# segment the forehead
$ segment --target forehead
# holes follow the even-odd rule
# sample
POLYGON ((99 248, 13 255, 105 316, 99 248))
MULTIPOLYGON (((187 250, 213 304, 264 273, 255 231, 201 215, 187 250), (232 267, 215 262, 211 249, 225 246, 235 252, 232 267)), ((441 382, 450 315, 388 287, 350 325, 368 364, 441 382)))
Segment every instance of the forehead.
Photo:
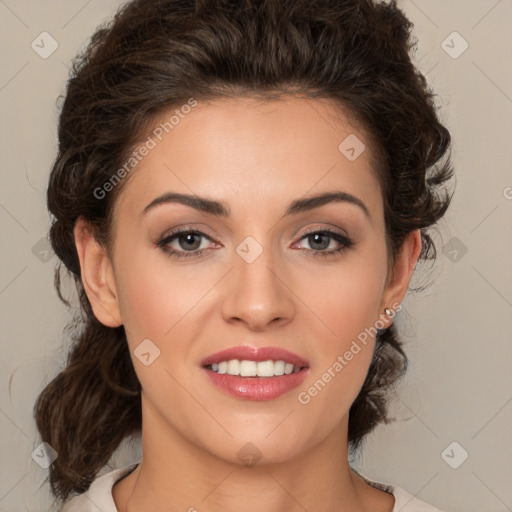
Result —
POLYGON ((115 212, 140 212, 156 195, 172 191, 211 197, 243 209, 274 205, 296 197, 332 189, 343 190, 359 197, 368 204, 368 208, 379 207, 380 187, 371 165, 372 149, 366 134, 333 101, 286 96, 276 100, 263 100, 240 97, 199 103, 194 107, 180 111, 179 107, 170 109, 156 121, 135 148, 150 147, 134 168, 117 201, 115 212))

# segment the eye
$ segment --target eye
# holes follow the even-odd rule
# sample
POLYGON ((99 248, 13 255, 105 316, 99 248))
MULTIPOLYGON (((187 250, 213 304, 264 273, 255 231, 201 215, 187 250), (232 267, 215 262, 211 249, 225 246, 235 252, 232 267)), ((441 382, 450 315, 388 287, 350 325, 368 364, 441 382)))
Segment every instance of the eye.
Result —
MULTIPOLYGON (((202 238, 216 244, 209 236, 202 232, 188 228, 184 228, 175 231, 167 235, 156 244, 170 257, 176 259, 199 256, 209 248, 208 245, 201 247, 202 243, 202 238)), ((344 235, 330 230, 317 230, 306 233, 300 240, 306 240, 313 249, 307 250, 301 247, 298 248, 307 252, 311 252, 313 256, 328 256, 340 253, 352 247, 354 243, 351 239, 344 235), (334 240, 340 247, 329 250, 325 250, 331 245, 334 240)))
POLYGON ((169 234, 156 244, 169 256, 178 259, 186 257, 194 257, 203 253, 208 247, 201 247, 201 238, 205 238, 213 242, 211 238, 202 232, 187 228, 183 229, 177 230, 169 234), (174 248, 170 245, 175 242, 174 248))
POLYGON ((311 231, 305 234, 300 240, 306 240, 312 248, 312 256, 327 256, 343 252, 353 246, 354 242, 346 236, 330 230, 318 230, 314 231, 311 231), (328 251, 326 250, 330 245, 333 240, 342 246, 328 251))

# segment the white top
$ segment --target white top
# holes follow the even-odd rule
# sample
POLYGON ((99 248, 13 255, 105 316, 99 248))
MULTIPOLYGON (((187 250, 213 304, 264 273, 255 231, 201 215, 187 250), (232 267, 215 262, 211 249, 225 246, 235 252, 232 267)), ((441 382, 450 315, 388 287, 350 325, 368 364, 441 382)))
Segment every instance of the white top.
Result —
MULTIPOLYGON (((118 512, 112 494, 112 489, 115 483, 125 477, 138 467, 138 462, 130 465, 114 470, 99 477, 94 481, 86 492, 74 497, 70 500, 61 508, 60 512, 118 512)), ((358 471, 356 473, 370 485, 387 492, 391 493, 395 498, 395 504, 391 512, 444 512, 439 509, 427 503, 416 498, 406 491, 399 487, 370 480, 358 471)))

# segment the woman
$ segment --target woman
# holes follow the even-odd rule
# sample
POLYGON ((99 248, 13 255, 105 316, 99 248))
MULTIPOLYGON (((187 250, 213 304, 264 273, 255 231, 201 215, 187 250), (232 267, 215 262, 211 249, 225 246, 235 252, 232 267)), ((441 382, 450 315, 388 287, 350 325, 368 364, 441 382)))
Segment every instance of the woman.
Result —
POLYGON ((444 215, 451 198, 444 185, 454 173, 449 160, 450 134, 438 120, 431 90, 410 59, 412 24, 396 5, 362 0, 131 1, 120 10, 111 24, 96 31, 87 50, 76 60, 60 116, 59 151, 48 184, 48 207, 54 218, 50 233, 53 249, 75 280, 84 317, 66 367, 41 393, 34 411, 41 438, 59 454, 49 469, 52 492, 61 502, 75 494, 62 511, 216 510, 421 512, 438 510, 398 487, 371 480, 352 469, 348 458, 379 423, 386 422, 388 394, 408 365, 393 323, 418 260, 436 257, 429 230, 444 215), (141 432, 143 454, 142 461, 96 478, 122 441, 141 432))

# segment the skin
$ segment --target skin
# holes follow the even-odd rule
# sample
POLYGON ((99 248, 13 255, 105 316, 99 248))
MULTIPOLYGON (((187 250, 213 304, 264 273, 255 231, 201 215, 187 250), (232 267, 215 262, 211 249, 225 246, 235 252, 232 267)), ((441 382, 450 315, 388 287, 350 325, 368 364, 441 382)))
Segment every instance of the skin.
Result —
MULTIPOLYGON (((370 164, 370 145, 364 132, 358 129, 328 101, 288 96, 276 101, 257 101, 246 97, 198 104, 136 167, 117 200, 114 216, 115 239, 111 257, 96 241, 82 218, 75 225, 75 236, 84 286, 97 318, 106 326, 125 326, 133 363, 142 386, 143 460, 136 470, 113 487, 113 497, 119 512, 186 510, 269 512, 314 510, 364 512, 391 512, 395 501, 391 494, 369 486, 349 469, 347 457, 348 412, 366 377, 375 342, 373 335, 362 349, 306 406, 296 396, 317 381, 364 330, 384 318, 379 327, 388 327, 393 320, 382 316, 385 308, 403 301, 421 248, 420 230, 409 233, 390 273, 386 248, 382 192, 370 164), (272 401, 250 401, 230 396, 211 384, 200 367, 201 360, 216 351, 243 344, 255 346, 279 346, 309 360, 310 370, 303 385, 272 401), (155 197, 169 191, 198 195, 225 202, 231 212, 227 218, 201 212, 179 203, 167 203, 140 214, 155 197), (199 239, 203 253, 179 260, 171 258, 156 244, 174 229, 187 226, 207 235, 199 239), (350 202, 335 202, 295 215, 281 217, 292 199, 340 189, 357 197, 366 205, 370 216, 350 202), (334 238, 313 241, 304 234, 311 229, 346 233, 355 245, 328 257, 312 255, 342 247, 334 238), (337 148, 350 133, 366 144, 365 152, 351 162, 337 148), (236 248, 248 235, 257 240, 264 252, 250 264, 236 253, 236 248), (148 367, 133 354, 143 339, 149 339, 162 351, 148 367), (246 466, 236 454, 249 441, 262 455, 256 465, 246 466)), ((175 239, 167 246, 186 253, 188 241, 175 239)))

